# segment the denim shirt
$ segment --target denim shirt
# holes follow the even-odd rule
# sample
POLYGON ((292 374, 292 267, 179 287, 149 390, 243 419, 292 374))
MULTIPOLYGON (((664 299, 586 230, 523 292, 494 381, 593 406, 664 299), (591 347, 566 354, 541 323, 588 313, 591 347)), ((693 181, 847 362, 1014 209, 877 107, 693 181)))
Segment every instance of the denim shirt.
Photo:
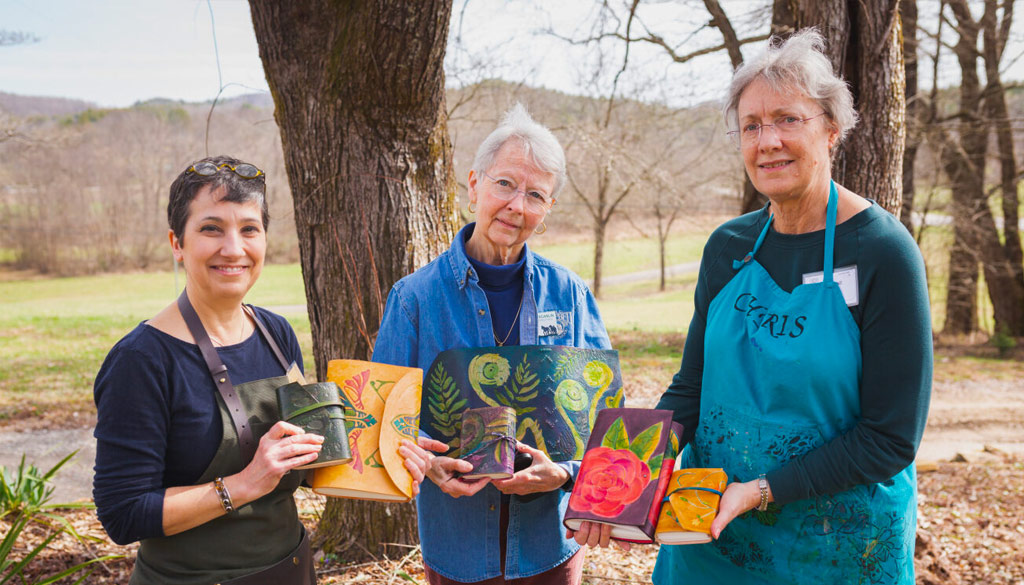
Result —
MULTIPOLYGON (((506 580, 532 576, 553 568, 571 557, 579 548, 574 541, 565 539, 561 521, 570 495, 562 490, 551 491, 529 502, 510 497, 505 571, 500 566, 500 519, 501 493, 491 484, 472 497, 451 498, 430 481, 423 482, 418 499, 419 536, 424 562, 438 574, 457 581, 476 582, 504 574, 506 580)), ((450 348, 491 346, 495 345, 487 298, 466 255, 464 240, 475 224, 469 224, 458 234, 450 248, 427 265, 396 283, 390 291, 372 361, 421 368, 426 372, 438 354, 450 348)), ((521 345, 562 345, 589 348, 610 348, 611 344, 598 311, 596 301, 583 281, 569 270, 534 253, 525 245, 524 289, 519 329, 521 345), (546 314, 545 324, 554 321, 561 325, 540 335, 540 314, 546 314)), ((578 461, 569 464, 573 476, 578 470, 578 461)))

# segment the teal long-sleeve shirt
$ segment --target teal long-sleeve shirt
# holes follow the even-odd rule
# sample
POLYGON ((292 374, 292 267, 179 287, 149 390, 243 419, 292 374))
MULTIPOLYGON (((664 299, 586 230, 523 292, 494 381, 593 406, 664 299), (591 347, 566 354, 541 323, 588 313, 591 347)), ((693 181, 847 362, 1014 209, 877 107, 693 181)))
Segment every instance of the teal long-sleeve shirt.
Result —
MULTIPOLYGON (((926 422, 932 382, 932 341, 930 311, 924 263, 917 245, 899 221, 875 204, 836 227, 835 268, 857 266, 860 302, 849 309, 861 332, 862 375, 860 389, 861 416, 854 427, 825 444, 766 473, 775 500, 779 504, 843 491, 857 485, 885 481, 913 462, 926 422)), ((704 337, 709 304, 735 274, 731 263, 749 253, 770 214, 769 207, 738 217, 720 226, 706 243, 694 298, 695 306, 680 367, 656 407, 675 410, 674 419, 685 426, 684 443, 691 441, 698 426, 704 365, 704 337)), ((802 274, 822 271, 824 251, 824 230, 796 235, 778 233, 770 229, 756 257, 778 285, 789 292, 802 282, 802 274)))

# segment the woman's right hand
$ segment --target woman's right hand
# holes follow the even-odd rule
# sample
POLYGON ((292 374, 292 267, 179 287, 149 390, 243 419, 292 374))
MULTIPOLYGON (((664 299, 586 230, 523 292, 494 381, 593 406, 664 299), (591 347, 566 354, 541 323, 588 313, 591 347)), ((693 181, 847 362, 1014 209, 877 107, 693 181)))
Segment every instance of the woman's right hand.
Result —
POLYGON ((305 432, 302 428, 284 421, 277 421, 261 439, 253 459, 237 476, 236 488, 231 490, 236 506, 245 504, 269 493, 276 488, 282 477, 294 468, 311 463, 317 459, 324 440, 322 436, 305 432), (236 489, 240 491, 236 497, 236 489))

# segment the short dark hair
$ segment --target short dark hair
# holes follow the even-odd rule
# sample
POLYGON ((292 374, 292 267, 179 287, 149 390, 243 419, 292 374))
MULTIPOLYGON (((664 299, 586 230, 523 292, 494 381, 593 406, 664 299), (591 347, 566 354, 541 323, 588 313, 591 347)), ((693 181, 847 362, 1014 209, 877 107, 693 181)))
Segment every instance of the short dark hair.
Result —
POLYGON ((190 204, 204 186, 209 186, 211 190, 225 189, 226 194, 219 200, 236 203, 256 202, 260 206, 264 232, 269 224, 269 213, 265 193, 265 175, 261 173, 258 177, 250 179, 243 178, 228 168, 222 168, 212 176, 204 176, 191 171, 194 165, 205 162, 211 163, 219 167, 226 164, 232 167, 247 163, 234 158, 222 155, 198 160, 193 163, 175 179, 171 186, 167 209, 168 225, 178 239, 182 240, 185 226, 189 217, 190 204))

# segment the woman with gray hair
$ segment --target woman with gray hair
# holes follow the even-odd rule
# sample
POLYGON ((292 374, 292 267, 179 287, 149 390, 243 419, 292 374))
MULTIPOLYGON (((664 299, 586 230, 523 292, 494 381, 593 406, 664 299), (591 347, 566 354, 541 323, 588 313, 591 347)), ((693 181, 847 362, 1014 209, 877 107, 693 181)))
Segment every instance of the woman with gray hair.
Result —
POLYGON ((764 209, 734 219, 717 228, 706 244, 695 294, 695 308, 680 367, 657 407, 675 410, 675 419, 685 425, 683 467, 722 467, 731 478, 710 531, 715 540, 704 546, 662 546, 653 577, 655 583, 912 583, 916 520, 916 479, 913 462, 925 425, 931 389, 932 352, 928 294, 922 256, 906 229, 889 212, 831 180, 831 154, 857 121, 847 84, 833 74, 819 34, 812 29, 799 32, 744 64, 734 75, 725 111, 750 180, 770 201, 764 209))
MULTIPOLYGON (((429 369, 437 354, 455 348, 545 344, 593 348, 611 348, 592 293, 576 274, 532 252, 525 242, 535 233, 546 231, 544 220, 565 180, 565 155, 556 138, 517 104, 480 146, 468 177, 469 210, 477 219, 459 231, 451 247, 432 262, 396 283, 390 291, 372 361, 429 369)), ((580 462, 553 463, 544 452, 520 443, 517 450, 531 454, 532 464, 505 480, 464 480, 457 475, 473 470, 471 463, 439 454, 448 452, 447 444, 421 436, 419 444, 401 447, 402 454, 432 481, 424 482, 418 500, 420 542, 428 581, 432 585, 470 582, 497 585, 512 581, 519 585, 575 585, 581 580, 583 556, 576 543, 562 535, 561 521, 580 462)))

